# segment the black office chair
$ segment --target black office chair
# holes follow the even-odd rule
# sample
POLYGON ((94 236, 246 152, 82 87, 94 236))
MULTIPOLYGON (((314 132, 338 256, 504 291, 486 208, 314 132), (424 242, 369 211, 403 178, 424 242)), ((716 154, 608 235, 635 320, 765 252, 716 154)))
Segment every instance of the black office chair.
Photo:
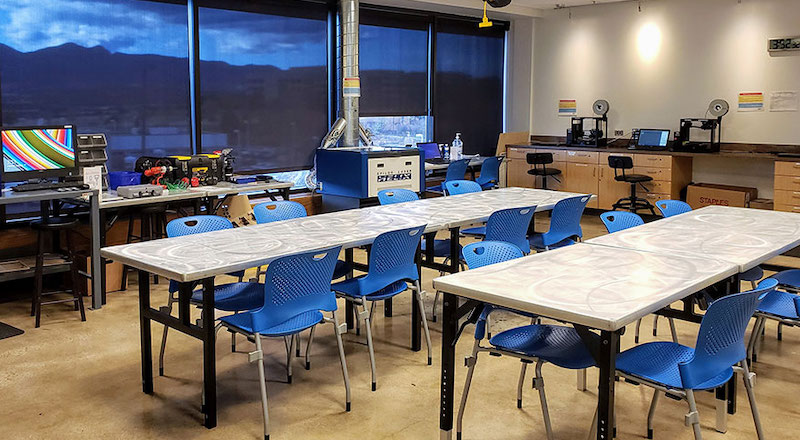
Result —
POLYGON ((559 182, 561 181, 555 176, 561 175, 562 171, 554 168, 548 168, 547 165, 554 162, 552 153, 528 153, 526 157, 528 165, 534 165, 534 168, 528 171, 529 174, 535 177, 540 175, 542 178, 542 189, 548 190, 547 183, 548 177, 552 177, 559 182))
POLYGON ((631 196, 619 199, 613 206, 613 210, 626 210, 635 213, 639 210, 649 210, 653 216, 655 214, 654 205, 647 200, 637 197, 636 187, 640 184, 646 191, 647 189, 644 185, 645 182, 650 182, 654 179, 649 176, 637 174, 626 174, 625 170, 633 169, 633 161, 631 157, 619 156, 609 156, 608 161, 609 166, 614 169, 616 181, 628 183, 631 185, 631 196), (621 169, 621 175, 618 173, 621 169))

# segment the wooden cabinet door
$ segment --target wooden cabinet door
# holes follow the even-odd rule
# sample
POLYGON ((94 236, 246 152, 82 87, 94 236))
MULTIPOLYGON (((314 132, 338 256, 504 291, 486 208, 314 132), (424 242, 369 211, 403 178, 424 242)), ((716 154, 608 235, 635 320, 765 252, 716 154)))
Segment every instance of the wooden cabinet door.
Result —
POLYGON ((608 210, 612 210, 614 205, 619 199, 630 196, 630 184, 623 182, 616 181, 615 178, 614 170, 607 165, 600 165, 599 172, 600 175, 598 193, 598 204, 600 209, 608 210))
POLYGON ((507 165, 507 187, 516 187, 533 188, 534 181, 534 177, 526 172, 532 168, 525 159, 509 158, 507 165))
MULTIPOLYGON (((572 192, 598 195, 599 184, 598 164, 574 163, 567 163, 567 171, 566 190, 572 192)), ((587 207, 592 208, 597 208, 599 204, 597 199, 590 201, 587 207)))

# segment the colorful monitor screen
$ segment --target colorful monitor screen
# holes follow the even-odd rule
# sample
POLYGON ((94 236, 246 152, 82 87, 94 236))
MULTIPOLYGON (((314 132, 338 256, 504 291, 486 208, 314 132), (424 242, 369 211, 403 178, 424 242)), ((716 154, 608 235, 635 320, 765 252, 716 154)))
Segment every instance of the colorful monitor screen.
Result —
POLYGON ((70 126, 58 128, 11 129, 3 129, 0 133, 2 137, 3 173, 30 172, 76 168, 75 151, 75 137, 74 128, 70 126))

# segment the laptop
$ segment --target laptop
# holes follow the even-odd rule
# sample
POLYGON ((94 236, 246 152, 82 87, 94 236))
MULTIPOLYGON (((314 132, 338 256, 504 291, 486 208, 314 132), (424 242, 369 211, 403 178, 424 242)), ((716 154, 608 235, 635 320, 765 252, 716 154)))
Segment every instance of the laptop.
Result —
POLYGON ((440 151, 438 143, 432 142, 426 143, 418 143, 416 147, 423 151, 426 163, 437 164, 442 164, 447 163, 441 156, 441 151, 440 151))
POLYGON ((670 130, 662 129, 640 129, 636 149, 645 150, 667 150, 669 145, 669 140, 671 132, 670 130))

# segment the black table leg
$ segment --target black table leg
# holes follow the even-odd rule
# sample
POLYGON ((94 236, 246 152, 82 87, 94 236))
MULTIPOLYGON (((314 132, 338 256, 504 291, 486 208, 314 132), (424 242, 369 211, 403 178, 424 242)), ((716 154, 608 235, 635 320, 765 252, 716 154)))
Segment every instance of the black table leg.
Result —
POLYGON ((139 269, 138 273, 140 316, 141 357, 142 367, 142 382, 143 392, 147 394, 153 394, 153 376, 152 353, 151 321, 147 315, 150 308, 150 277, 148 272, 139 269))
POLYGON ((619 332, 602 331, 599 351, 598 356, 599 378, 598 399, 598 411, 597 440, 608 440, 613 438, 614 420, 615 386, 616 357, 619 350, 619 332))
MULTIPOLYGON (((422 317, 419 308, 417 295, 421 295, 422 292, 414 292, 411 304, 411 349, 416 352, 421 350, 421 333, 422 317)), ((421 247, 418 247, 414 257, 417 265, 418 277, 421 287, 421 266, 422 260, 421 251, 421 247)))
POLYGON ((451 439, 453 430, 454 392, 455 370, 455 349, 458 326, 458 302, 456 296, 448 293, 444 293, 443 298, 442 329, 441 377, 440 412, 440 439, 451 439))
MULTIPOLYGON (((352 302, 348 301, 345 301, 346 306, 345 309, 345 317, 348 331, 355 328, 355 308, 352 302)), ((345 250, 345 261, 351 268, 354 261, 353 248, 349 248, 345 250)), ((353 277, 352 269, 350 273, 346 278, 351 280, 353 277)))
POLYGON ((207 278, 203 280, 203 299, 202 322, 203 349, 204 395, 203 409, 206 428, 214 428, 217 424, 216 372, 215 363, 215 330, 214 307, 214 278, 207 278))
POLYGON ((454 228, 450 228, 450 273, 455 273, 459 272, 461 258, 460 249, 460 236, 459 232, 460 230, 459 226, 454 228))
MULTIPOLYGON (((101 256, 100 259, 100 278, 101 292, 99 292, 101 299, 101 304, 105 306, 107 299, 107 267, 108 261, 101 256)), ((107 234, 106 214, 105 210, 99 210, 100 236, 100 242, 99 247, 101 248, 106 246, 107 234)), ((99 293, 93 291, 92 294, 94 295, 99 293)))
POLYGON ((387 298, 389 299, 384 300, 384 316, 387 317, 392 317, 393 311, 392 298, 387 298))

